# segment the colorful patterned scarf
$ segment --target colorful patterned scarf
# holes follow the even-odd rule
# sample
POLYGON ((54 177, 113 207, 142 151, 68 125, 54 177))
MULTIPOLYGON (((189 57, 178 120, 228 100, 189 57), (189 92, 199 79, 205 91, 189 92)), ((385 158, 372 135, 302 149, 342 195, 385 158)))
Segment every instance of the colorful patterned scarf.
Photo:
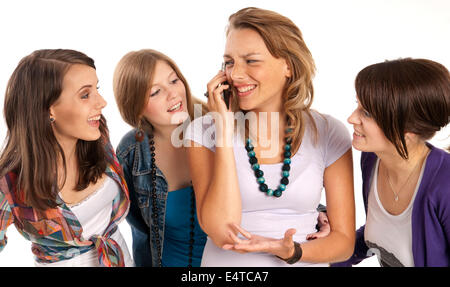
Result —
POLYGON ((115 155, 111 145, 107 142, 106 147, 109 164, 105 173, 119 184, 120 191, 113 201, 111 220, 103 235, 90 237, 88 241, 81 240, 83 230, 79 221, 67 205, 58 197, 57 202, 61 205, 57 208, 47 210, 43 212, 34 209, 26 205, 17 197, 16 186, 17 175, 11 172, 0 179, 0 252, 6 244, 7 239, 5 233, 6 229, 10 224, 14 223, 17 229, 24 237, 32 242, 32 251, 39 263, 51 263, 69 259, 89 251, 95 248, 98 254, 98 259, 101 266, 110 267, 118 267, 125 266, 123 253, 117 242, 110 237, 117 229, 119 224, 127 215, 129 208, 129 196, 127 187, 121 167, 115 155))

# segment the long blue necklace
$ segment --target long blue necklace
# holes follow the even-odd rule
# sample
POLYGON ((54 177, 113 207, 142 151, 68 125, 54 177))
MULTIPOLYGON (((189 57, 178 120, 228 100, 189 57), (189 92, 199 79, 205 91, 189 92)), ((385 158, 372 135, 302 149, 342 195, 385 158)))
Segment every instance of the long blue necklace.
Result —
POLYGON ((254 147, 251 143, 251 141, 248 137, 246 140, 245 149, 246 149, 251 167, 254 171, 257 181, 259 185, 259 190, 264 193, 270 196, 280 197, 285 190, 289 182, 288 178, 290 169, 291 159, 291 145, 292 141, 291 138, 285 138, 284 155, 284 159, 282 169, 282 177, 279 184, 278 188, 274 190, 269 188, 265 182, 264 173, 261 169, 257 159, 254 151, 254 147))

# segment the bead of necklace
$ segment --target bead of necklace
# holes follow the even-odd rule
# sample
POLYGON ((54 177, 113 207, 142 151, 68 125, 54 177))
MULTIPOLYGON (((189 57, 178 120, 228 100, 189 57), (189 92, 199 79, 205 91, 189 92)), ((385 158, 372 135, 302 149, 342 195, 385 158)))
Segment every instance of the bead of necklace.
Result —
MULTIPOLYGON (((158 263, 159 267, 162 267, 161 244, 159 233, 158 221, 159 215, 159 210, 157 205, 156 184, 156 178, 155 149, 154 134, 149 135, 149 140, 151 155, 151 172, 152 190, 151 194, 152 200, 152 211, 153 230, 155 234, 156 244, 157 245, 158 263)), ((190 223, 189 244, 188 263, 187 267, 192 267, 194 241, 195 215, 195 198, 194 193, 192 190, 190 201, 190 223)))

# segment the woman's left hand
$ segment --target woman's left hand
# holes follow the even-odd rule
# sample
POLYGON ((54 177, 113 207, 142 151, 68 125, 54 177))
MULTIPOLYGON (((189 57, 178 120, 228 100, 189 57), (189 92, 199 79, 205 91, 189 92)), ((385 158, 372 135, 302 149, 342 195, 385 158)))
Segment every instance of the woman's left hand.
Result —
POLYGON ((230 231, 229 235, 232 240, 235 244, 226 244, 222 246, 223 249, 235 251, 240 253, 255 252, 266 252, 280 257, 285 259, 291 257, 294 253, 294 247, 293 236, 296 232, 296 229, 290 228, 285 233, 284 238, 278 239, 270 238, 252 234, 243 229, 237 224, 231 225, 240 233, 247 239, 242 239, 237 236, 232 232, 230 231))

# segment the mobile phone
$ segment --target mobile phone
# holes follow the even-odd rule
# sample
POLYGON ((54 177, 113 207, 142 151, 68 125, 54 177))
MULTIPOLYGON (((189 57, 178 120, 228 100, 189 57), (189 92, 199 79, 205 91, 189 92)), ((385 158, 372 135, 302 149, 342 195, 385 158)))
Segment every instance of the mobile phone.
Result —
MULTIPOLYGON (((222 94, 222 97, 226 105, 227 109, 229 109, 231 92, 231 87, 228 87, 230 88, 224 90, 222 94)), ((225 63, 222 63, 221 71, 225 71, 225 63)), ((230 86, 228 82, 226 81, 222 83, 218 86, 223 85, 228 85, 230 86)))

